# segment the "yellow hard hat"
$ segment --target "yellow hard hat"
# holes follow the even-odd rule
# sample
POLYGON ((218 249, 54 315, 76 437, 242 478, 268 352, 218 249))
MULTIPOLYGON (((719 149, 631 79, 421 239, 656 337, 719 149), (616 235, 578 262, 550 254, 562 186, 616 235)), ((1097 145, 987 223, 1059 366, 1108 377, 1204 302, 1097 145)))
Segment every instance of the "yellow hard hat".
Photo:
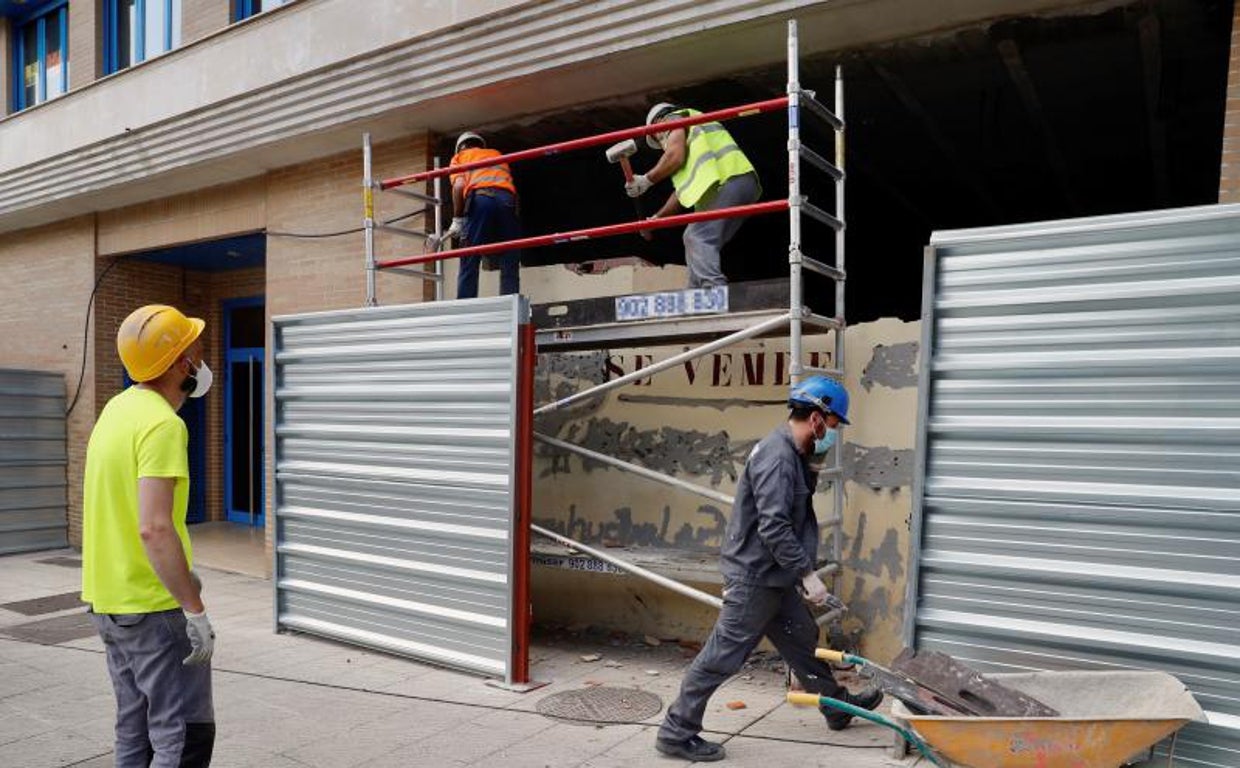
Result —
POLYGON ((202 319, 188 317, 174 307, 157 304, 144 306, 134 311, 122 322, 117 335, 117 349, 123 364, 131 379, 136 382, 150 381, 163 374, 200 335, 206 325, 202 319))

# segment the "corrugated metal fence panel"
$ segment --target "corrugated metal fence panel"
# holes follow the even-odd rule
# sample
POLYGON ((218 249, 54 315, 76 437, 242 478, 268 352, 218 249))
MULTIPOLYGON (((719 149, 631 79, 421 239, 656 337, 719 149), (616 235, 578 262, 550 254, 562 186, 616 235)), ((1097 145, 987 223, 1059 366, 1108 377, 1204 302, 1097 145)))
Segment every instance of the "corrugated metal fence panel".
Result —
POLYGON ((512 654, 511 584, 518 326, 529 313, 524 300, 511 296, 464 302, 447 302, 279 317, 274 319, 276 476, 276 624, 508 679, 512 654))
POLYGON ((915 626, 917 647, 940 649, 989 670, 1142 667, 1172 671, 1191 688, 1216 725, 1188 727, 1178 739, 1177 764, 1240 767, 1240 207, 1211 207, 936 234, 927 261, 931 300, 923 311, 930 355, 923 381, 923 469, 919 475, 920 571, 915 626))
POLYGON ((67 524, 65 383, 62 374, 15 370, 0 370, 0 555, 67 547, 67 524))

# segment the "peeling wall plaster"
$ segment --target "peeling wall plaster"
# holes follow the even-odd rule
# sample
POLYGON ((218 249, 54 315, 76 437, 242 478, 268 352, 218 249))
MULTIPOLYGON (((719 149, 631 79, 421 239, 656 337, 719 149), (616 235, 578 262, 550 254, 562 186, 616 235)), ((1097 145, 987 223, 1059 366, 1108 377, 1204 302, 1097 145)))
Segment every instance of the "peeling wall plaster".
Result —
MULTIPOLYGON (((896 654, 906 576, 915 426, 918 323, 884 320, 848 328, 845 382, 853 396, 852 425, 844 431, 845 499, 842 533, 843 569, 832 588, 852 605, 843 626, 850 637, 859 638, 861 650, 877 660, 888 660, 896 654)), ((729 347, 727 352, 658 374, 641 382, 539 417, 537 431, 731 494, 750 449, 785 418, 787 340, 763 340, 729 347)), ((539 443, 536 448, 534 516, 539 524, 589 544, 703 554, 717 553, 729 511, 690 494, 539 443)), ((678 347, 540 355, 535 385, 539 404, 564 396, 683 351, 678 347)), ((555 577, 535 580, 546 590, 541 599, 572 603, 580 621, 614 622, 616 616, 638 616, 673 627, 697 627, 689 636, 702 636, 710 626, 682 597, 665 601, 657 617, 638 606, 603 605, 559 592, 573 581, 555 577)), ((598 577, 597 590, 615 589, 619 602, 649 593, 646 585, 627 577, 598 577)), ((835 516, 829 482, 822 482, 814 503, 820 520, 835 516)), ((831 336, 807 337, 807 354, 830 360, 831 336)), ((830 530, 825 528, 821 552, 830 552, 830 530)))

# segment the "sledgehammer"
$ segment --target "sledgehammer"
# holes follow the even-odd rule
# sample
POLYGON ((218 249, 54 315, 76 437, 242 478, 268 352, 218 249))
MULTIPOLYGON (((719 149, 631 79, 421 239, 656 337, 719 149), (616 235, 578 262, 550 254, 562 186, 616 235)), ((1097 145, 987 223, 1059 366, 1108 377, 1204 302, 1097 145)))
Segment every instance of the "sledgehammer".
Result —
POLYGON ((613 145, 606 150, 606 155, 608 162, 614 164, 619 162, 623 171, 626 183, 631 182, 633 178, 633 174, 629 158, 637 152, 638 148, 635 140, 630 139, 613 145))
MULTIPOLYGON (((620 163, 626 183, 633 181, 633 174, 629 158, 638 151, 638 147, 635 139, 630 139, 615 144, 608 148, 605 153, 609 163, 620 163)), ((645 218, 637 199, 633 197, 633 204, 639 220, 645 218)), ((651 232, 643 231, 638 234, 648 241, 652 239, 651 232)))

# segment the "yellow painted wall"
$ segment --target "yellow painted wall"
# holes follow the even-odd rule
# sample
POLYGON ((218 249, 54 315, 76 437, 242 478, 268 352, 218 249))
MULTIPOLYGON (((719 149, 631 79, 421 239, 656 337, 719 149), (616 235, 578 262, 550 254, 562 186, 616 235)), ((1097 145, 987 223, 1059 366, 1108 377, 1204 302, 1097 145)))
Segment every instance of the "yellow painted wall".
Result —
MULTIPOLYGON (((789 363, 786 337, 744 343, 538 419, 536 430, 732 494, 750 447, 785 419, 789 363)), ((853 398, 852 427, 844 432, 848 476, 841 550, 844 567, 834 589, 854 607, 842 627, 875 659, 890 659, 897 651, 906 575, 916 404, 915 366, 919 324, 885 320, 849 328, 846 334, 846 383, 853 398)), ((577 539, 641 559, 687 551, 716 556, 729 510, 710 500, 536 444, 534 515, 536 522, 577 539)), ((713 612, 630 577, 535 568, 535 614, 543 619, 584 622, 662 636, 701 637, 710 628, 713 612)), ((547 402, 686 350, 682 346, 542 355, 537 378, 536 400, 547 402)), ((682 286, 683 271, 631 267, 603 277, 580 277, 559 267, 525 271, 525 285, 536 297, 543 282, 553 283, 559 295, 611 295, 682 286)), ((834 344, 830 334, 806 338, 806 355, 817 355, 816 365, 830 366, 834 344)), ((833 496, 825 482, 814 502, 820 519, 833 517, 833 496)), ((831 551, 826 531, 820 554, 831 551)))

